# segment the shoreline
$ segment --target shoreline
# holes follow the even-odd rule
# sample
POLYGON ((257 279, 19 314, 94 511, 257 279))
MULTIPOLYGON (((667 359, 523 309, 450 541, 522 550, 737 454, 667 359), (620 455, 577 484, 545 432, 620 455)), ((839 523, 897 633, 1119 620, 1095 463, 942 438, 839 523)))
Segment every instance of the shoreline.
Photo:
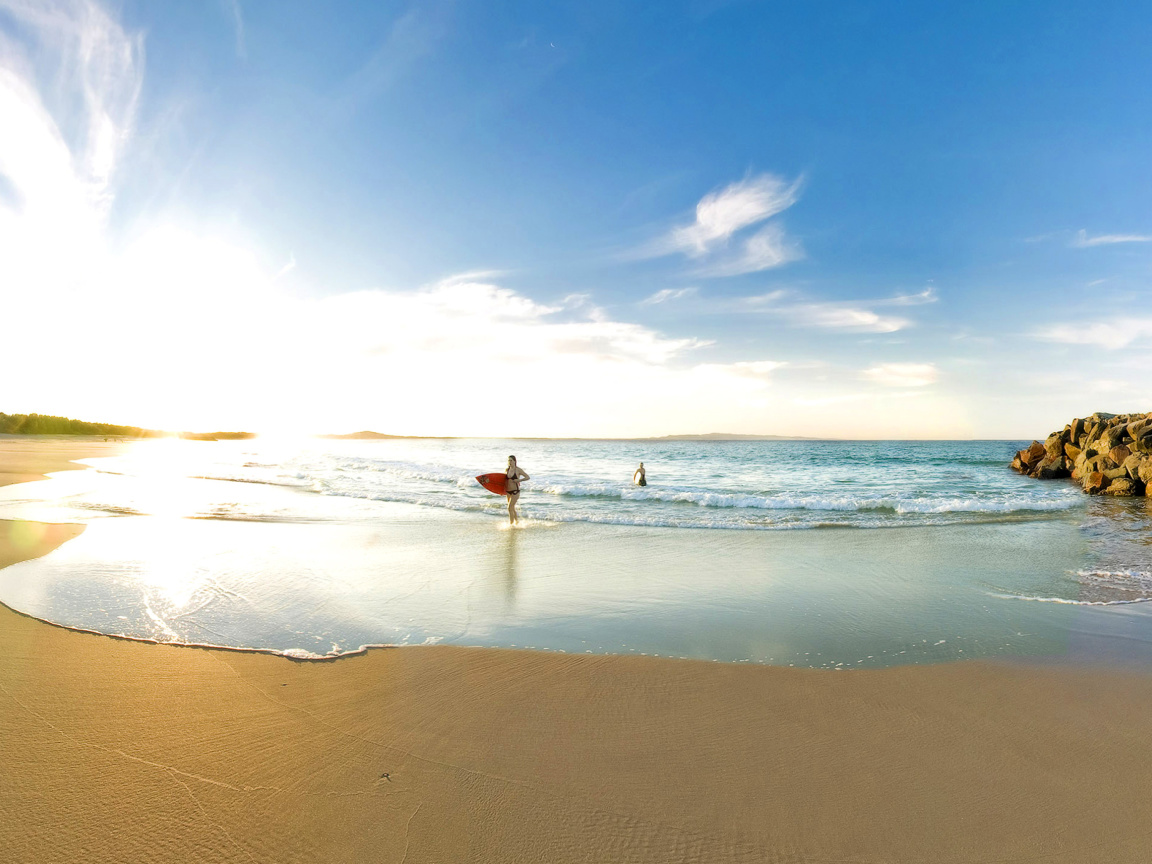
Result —
POLYGON ((89 466, 76 463, 76 459, 115 455, 124 447, 121 442, 108 441, 105 436, 20 435, 0 434, 0 487, 47 479, 47 474, 60 471, 85 469, 89 466))
MULTIPOLYGON (((410 646, 304 661, 267 651, 180 645, 78 631, 2 607, 0 611, 0 813, 0 842, 18 861, 354 861, 857 862, 1142 862, 1152 859, 1152 836, 1143 827, 1144 802, 1152 792, 1152 676, 1142 671, 980 660, 848 672, 634 656, 448 646, 410 646)), ((49 553, 84 526, 0 522, 0 565, 49 553), (40 525, 18 551, 10 541, 11 524, 40 525)))

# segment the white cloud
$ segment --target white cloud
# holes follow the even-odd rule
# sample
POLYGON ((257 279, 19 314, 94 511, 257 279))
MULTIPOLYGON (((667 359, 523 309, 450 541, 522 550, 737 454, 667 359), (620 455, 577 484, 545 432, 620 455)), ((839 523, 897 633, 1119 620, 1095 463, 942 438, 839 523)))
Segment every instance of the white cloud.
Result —
POLYGON ((778 290, 746 299, 746 304, 757 311, 777 316, 798 327, 839 330, 860 333, 893 333, 913 326, 913 322, 907 318, 875 312, 873 307, 905 307, 934 303, 938 299, 934 289, 930 287, 921 292, 884 298, 858 301, 827 301, 821 302, 789 301, 790 291, 778 290))
MULTIPOLYGON (((33 0, 0 0, 0 9, 33 32, 37 39, 32 56, 19 56, 13 43, 0 43, 0 69, 7 73, 3 86, 9 98, 18 98, 27 104, 29 92, 35 91, 29 69, 35 67, 56 86, 71 93, 82 105, 83 124, 74 141, 69 141, 72 156, 81 165, 80 178, 97 203, 107 203, 103 197, 131 128, 142 79, 143 43, 139 36, 129 36, 98 4, 84 0, 33 0)), ((22 136, 21 121, 4 114, 5 142, 9 147, 22 136)), ((64 143, 60 130, 50 123, 52 136, 64 143)), ((21 179, 4 170, 18 186, 21 179)), ((43 124, 46 116, 40 116, 35 122, 43 124)))
POLYGON ((876 333, 889 333, 898 331, 912 325, 910 320, 893 316, 881 315, 871 310, 847 304, 831 303, 814 303, 810 304, 797 304, 781 309, 780 314, 790 320, 795 326, 843 330, 853 332, 876 333))
POLYGON ((737 231, 762 221, 790 207, 798 198, 798 182, 789 184, 781 178, 768 174, 762 174, 730 185, 719 191, 707 195, 697 204, 695 221, 692 225, 674 229, 669 238, 672 247, 697 257, 705 255, 719 244, 725 243, 737 231))
MULTIPOLYGON (((143 45, 138 36, 130 36, 98 6, 89 2, 23 2, 0 0, 0 8, 32 35, 23 46, 14 41, 0 41, 0 175, 10 193, 0 200, 0 259, 8 275, 23 274, 25 292, 46 288, 83 290, 89 269, 103 255, 102 233, 120 157, 131 136, 136 103, 142 81, 143 45), (37 79, 45 79, 56 111, 66 115, 67 122, 58 124, 41 95, 37 79)), ((12 291, 20 284, 11 278, 0 283, 12 291)))
POLYGON ((1105 235, 1089 236, 1085 230, 1081 228, 1072 243, 1073 247, 1084 248, 1105 245, 1128 243, 1141 243, 1152 242, 1152 235, 1137 235, 1133 234, 1123 235, 1105 235))
POLYGON ((658 257, 678 253, 702 262, 701 275, 722 276, 735 275, 768 269, 804 257, 799 243, 786 237, 781 227, 775 223, 765 226, 753 235, 744 239, 735 250, 728 249, 735 235, 784 211, 798 200, 801 180, 789 182, 775 175, 764 173, 729 185, 702 198, 697 204, 695 220, 692 224, 675 228, 665 236, 637 253, 640 257, 658 257))
POLYGON ((1152 317, 1119 317, 1091 322, 1057 324, 1042 328, 1034 333, 1034 337, 1040 340, 1070 344, 1095 345, 1108 349, 1117 349, 1124 348, 1137 341, 1152 340, 1152 317))
MULTIPOLYGON (((904 296, 879 300, 854 302, 785 302, 789 294, 784 291, 775 291, 767 294, 749 298, 746 302, 754 310, 779 317, 798 327, 828 329, 862 333, 893 333, 911 326, 913 322, 906 318, 881 314, 872 310, 869 306, 898 305, 910 305, 904 296)), ((916 298, 925 295, 911 295, 916 298)))
POLYGON ((938 298, 933 287, 929 287, 922 291, 914 294, 904 295, 897 295, 891 298, 870 301, 870 305, 879 306, 911 306, 928 304, 937 302, 938 298))
POLYGON ((686 297, 695 294, 697 290, 694 286, 680 289, 662 289, 649 296, 640 302, 640 305, 654 305, 686 297))
POLYGON ((938 378, 938 371, 934 364, 895 363, 877 364, 861 372, 861 377, 868 381, 891 387, 922 387, 934 383, 938 378))
POLYGON ((803 250, 798 242, 786 236, 782 227, 772 222, 745 240, 738 252, 719 255, 712 264, 703 268, 703 275, 718 276, 729 276, 757 272, 779 266, 804 257, 803 250))

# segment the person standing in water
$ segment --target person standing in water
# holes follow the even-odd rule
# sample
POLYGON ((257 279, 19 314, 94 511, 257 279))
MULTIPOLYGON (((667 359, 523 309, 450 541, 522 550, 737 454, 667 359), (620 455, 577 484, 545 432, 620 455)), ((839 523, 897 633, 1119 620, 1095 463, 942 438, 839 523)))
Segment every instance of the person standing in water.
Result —
POLYGON ((508 458, 508 467, 506 473, 506 493, 508 501, 509 524, 515 524, 519 521, 516 509, 516 504, 519 498, 521 481, 530 479, 529 475, 518 467, 515 456, 511 454, 508 458))
POLYGON ((638 469, 634 472, 633 479, 635 485, 640 486, 647 486, 646 479, 645 470, 643 462, 640 462, 638 469))

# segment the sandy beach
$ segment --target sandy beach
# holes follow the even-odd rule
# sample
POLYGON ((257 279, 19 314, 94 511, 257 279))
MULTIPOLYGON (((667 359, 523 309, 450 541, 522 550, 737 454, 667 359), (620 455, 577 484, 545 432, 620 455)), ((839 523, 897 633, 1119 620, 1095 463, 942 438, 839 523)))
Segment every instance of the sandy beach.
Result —
MULTIPOLYGON (((330 662, 300 662, 265 654, 148 644, 65 630, 0 608, 0 858, 13 861, 620 862, 1143 862, 1152 859, 1152 833, 1143 822, 1152 785, 1152 678, 1129 671, 975 662, 844 672, 670 660, 433 646, 378 650, 330 662)), ((100 442, 6 441, 0 449, 0 476, 32 479, 105 446, 100 442)), ((79 527, 8 523, 0 531, 0 565, 45 554, 78 533, 79 527)))
POLYGON ((99 437, 88 437, 26 436, 0 435, 0 486, 44 479, 47 473, 86 467, 73 461, 77 459, 113 455, 122 449, 122 445, 99 437))

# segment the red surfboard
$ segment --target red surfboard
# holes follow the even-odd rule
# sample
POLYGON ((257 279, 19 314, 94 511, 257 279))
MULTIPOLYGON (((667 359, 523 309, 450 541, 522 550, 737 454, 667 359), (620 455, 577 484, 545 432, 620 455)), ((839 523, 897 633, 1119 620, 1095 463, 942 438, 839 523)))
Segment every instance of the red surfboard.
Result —
POLYGON ((498 495, 506 495, 507 476, 503 473, 489 473, 491 474, 478 475, 475 479, 487 490, 498 495))

